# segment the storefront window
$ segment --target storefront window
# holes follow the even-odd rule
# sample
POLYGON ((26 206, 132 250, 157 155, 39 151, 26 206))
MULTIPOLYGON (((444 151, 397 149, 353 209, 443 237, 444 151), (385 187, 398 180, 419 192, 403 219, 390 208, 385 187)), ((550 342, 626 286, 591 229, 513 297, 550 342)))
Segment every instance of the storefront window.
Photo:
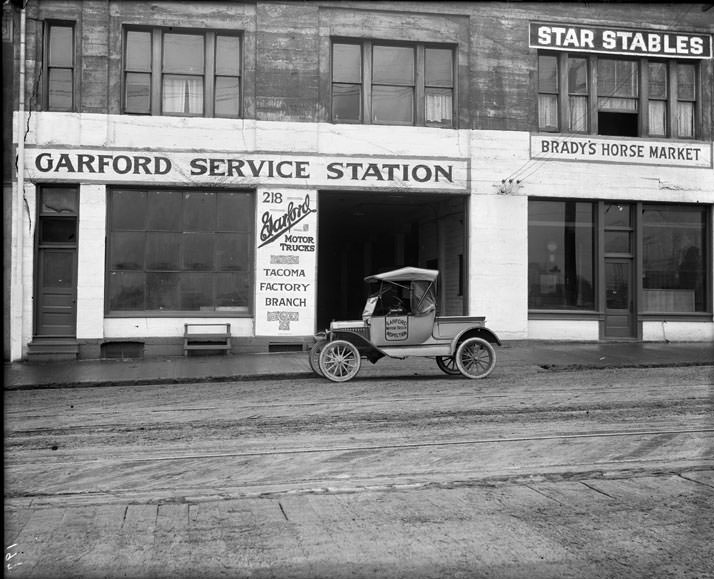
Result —
POLYGON ((194 313, 198 312, 249 313, 252 293, 253 245, 253 201, 250 193, 194 191, 117 189, 110 192, 108 308, 111 313, 139 312, 143 315, 166 313, 194 313))
POLYGON ((706 311, 706 272, 705 265, 709 259, 706 254, 706 212, 704 207, 667 205, 643 205, 643 311, 668 313, 681 312, 697 312, 706 311))
POLYGON ((594 247, 593 204, 588 202, 562 201, 529 201, 528 241, 529 251, 529 309, 565 309, 594 310, 594 247))

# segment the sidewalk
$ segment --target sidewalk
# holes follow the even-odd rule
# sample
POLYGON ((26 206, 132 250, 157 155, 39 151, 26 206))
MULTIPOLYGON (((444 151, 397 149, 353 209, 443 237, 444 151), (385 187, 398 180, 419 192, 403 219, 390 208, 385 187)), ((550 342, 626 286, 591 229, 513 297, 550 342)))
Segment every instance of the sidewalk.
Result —
MULTIPOLYGON (((48 363, 6 363, 4 369, 4 390, 44 388, 79 387, 231 381, 288 378, 306 378, 312 375, 307 352, 270 353, 112 360, 83 360, 48 363)), ((513 341, 496 348, 497 358, 496 373, 513 371, 520 367, 534 366, 550 371, 604 368, 687 366, 700 365, 714 365, 714 344, 710 342, 664 343, 588 343, 513 341)), ((442 375, 432 358, 409 358, 402 360, 383 358, 373 365, 364 360, 357 378, 383 376, 442 375)))

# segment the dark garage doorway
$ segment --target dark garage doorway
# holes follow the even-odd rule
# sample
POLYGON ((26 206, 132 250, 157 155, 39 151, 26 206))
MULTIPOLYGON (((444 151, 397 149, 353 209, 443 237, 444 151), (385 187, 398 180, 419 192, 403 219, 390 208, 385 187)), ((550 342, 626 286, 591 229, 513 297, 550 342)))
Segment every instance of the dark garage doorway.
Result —
MULTIPOLYGON (((368 275, 406 266, 438 268, 442 273, 442 286, 445 278, 455 280, 451 289, 455 299, 461 298, 460 284, 464 274, 459 269, 465 250, 466 197, 446 194, 415 193, 320 191, 319 195, 318 242, 317 330, 325 329, 333 319, 360 319, 366 296, 366 289, 363 279, 368 275)), ((441 313, 462 313, 458 311, 441 313)))

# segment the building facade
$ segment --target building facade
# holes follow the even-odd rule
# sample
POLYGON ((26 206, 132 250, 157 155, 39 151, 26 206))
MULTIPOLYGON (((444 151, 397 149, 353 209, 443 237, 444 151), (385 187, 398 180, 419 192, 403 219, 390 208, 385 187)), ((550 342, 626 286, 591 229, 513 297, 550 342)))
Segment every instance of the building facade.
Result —
POLYGON ((143 2, 123 0, 30 0, 2 5, 5 111, 5 359, 182 354, 186 324, 229 324, 234 352, 301 348, 332 319, 358 319, 364 302, 364 276, 407 265, 440 269, 441 314, 483 315, 501 339, 714 341, 714 173, 712 152, 714 127, 714 11, 707 4, 382 2, 143 2))

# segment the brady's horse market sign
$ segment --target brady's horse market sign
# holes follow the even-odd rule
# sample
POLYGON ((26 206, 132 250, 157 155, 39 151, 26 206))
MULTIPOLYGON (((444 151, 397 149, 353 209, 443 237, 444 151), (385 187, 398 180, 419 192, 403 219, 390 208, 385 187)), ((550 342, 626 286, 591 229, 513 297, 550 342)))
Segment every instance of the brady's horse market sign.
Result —
POLYGON ((318 187, 337 187, 406 188, 434 190, 465 191, 467 187, 468 161, 463 159, 393 158, 314 156, 248 153, 207 153, 92 150, 39 149, 27 148, 26 165, 29 179, 63 179, 86 182, 154 182, 184 184, 274 185, 318 187))

